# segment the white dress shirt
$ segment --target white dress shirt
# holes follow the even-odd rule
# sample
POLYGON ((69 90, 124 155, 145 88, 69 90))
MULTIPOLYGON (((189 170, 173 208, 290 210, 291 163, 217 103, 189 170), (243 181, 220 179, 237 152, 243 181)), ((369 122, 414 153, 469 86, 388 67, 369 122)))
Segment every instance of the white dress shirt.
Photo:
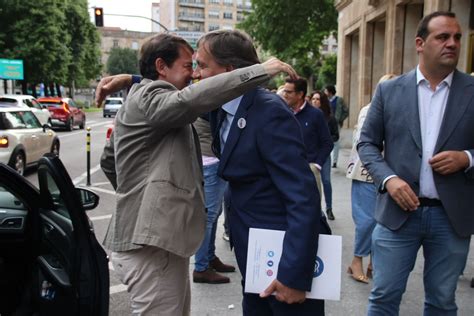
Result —
MULTIPOLYGON (((440 199, 434 182, 432 166, 428 162, 433 156, 434 150, 439 134, 452 82, 454 71, 440 82, 433 92, 428 81, 417 66, 416 72, 418 99, 418 104, 420 123, 420 129, 422 141, 422 158, 420 172, 420 187, 419 196, 434 199, 440 199)), ((473 160, 471 154, 467 151, 465 151, 470 161, 468 169, 473 166, 473 160)), ((391 175, 384 179, 383 186, 384 188, 387 181, 397 175, 391 175)))

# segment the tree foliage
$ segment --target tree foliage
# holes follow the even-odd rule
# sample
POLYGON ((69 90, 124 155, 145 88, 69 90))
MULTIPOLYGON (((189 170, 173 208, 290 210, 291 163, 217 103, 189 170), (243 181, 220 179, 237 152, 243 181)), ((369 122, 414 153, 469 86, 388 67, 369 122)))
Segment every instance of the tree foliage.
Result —
POLYGON ((110 75, 125 73, 138 73, 138 60, 137 51, 129 48, 123 48, 117 47, 111 49, 109 58, 108 58, 106 67, 107 71, 110 75))
POLYGON ((319 50, 323 39, 337 29, 337 13, 335 9, 333 0, 294 0, 290 1, 284 0, 252 0, 253 12, 247 15, 244 20, 239 26, 252 36, 261 48, 286 61, 293 65, 299 73, 307 77, 311 76, 315 71, 320 54, 319 50))
POLYGON ((322 89, 324 87, 328 85, 336 85, 337 65, 337 54, 332 54, 323 58, 321 67, 319 68, 317 84, 316 85, 318 89, 322 89))
POLYGON ((80 79, 91 79, 96 77, 100 71, 98 44, 98 36, 94 26, 89 20, 87 5, 87 0, 1 0, 0 21, 0 58, 17 59, 23 60, 25 80, 23 86, 26 94, 26 83, 33 85, 43 83, 48 86, 58 84, 71 86, 73 81, 80 79))

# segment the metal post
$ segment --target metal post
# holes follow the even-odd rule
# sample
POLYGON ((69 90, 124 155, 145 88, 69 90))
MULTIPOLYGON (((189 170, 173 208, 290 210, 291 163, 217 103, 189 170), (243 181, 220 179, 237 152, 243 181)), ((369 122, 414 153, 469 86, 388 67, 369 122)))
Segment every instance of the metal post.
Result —
POLYGON ((90 135, 91 127, 87 127, 86 145, 87 163, 87 181, 86 185, 89 186, 91 185, 90 174, 90 135))

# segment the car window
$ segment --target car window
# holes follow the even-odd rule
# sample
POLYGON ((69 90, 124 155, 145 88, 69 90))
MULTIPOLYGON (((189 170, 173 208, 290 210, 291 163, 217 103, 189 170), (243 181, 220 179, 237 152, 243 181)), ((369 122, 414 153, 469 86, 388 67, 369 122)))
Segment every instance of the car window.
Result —
POLYGON ((33 108, 34 107, 32 102, 30 100, 26 99, 25 100, 24 98, 23 103, 29 107, 29 108, 33 108))
POLYGON ((48 190, 53 202, 54 210, 57 213, 69 219, 71 218, 65 202, 57 185, 55 181, 49 172, 46 173, 47 184, 48 190))
POLYGON ((124 103, 120 100, 114 100, 106 99, 105 104, 121 104, 124 103))
POLYGON ((5 112, 5 129, 22 129, 26 128, 26 126, 22 119, 21 114, 21 112, 5 112))
POLYGON ((25 123, 27 128, 41 128, 41 124, 39 122, 37 118, 32 112, 26 111, 24 112, 23 113, 23 119, 25 123))
POLYGON ((1 184, 0 185, 0 209, 7 209, 22 210, 26 210, 26 208, 22 200, 12 193, 6 188, 1 184))
POLYGON ((40 103, 49 107, 53 107, 60 108, 62 105, 62 103, 58 101, 59 102, 49 101, 39 101, 40 103))
POLYGON ((70 107, 77 107, 77 106, 73 100, 70 100, 67 102, 70 107))
POLYGON ((33 107, 38 109, 42 109, 42 107, 40 103, 36 100, 34 99, 32 99, 30 100, 33 105, 33 107))
POLYGON ((0 97, 0 107, 14 107, 18 106, 18 101, 15 99, 3 97, 0 97))

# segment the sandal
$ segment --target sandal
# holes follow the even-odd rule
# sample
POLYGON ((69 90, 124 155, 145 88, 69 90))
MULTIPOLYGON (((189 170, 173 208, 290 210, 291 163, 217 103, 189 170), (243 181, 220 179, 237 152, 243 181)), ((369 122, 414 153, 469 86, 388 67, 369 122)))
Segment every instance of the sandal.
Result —
POLYGON ((364 274, 358 275, 354 275, 352 268, 349 266, 347 270, 347 272, 355 281, 367 284, 369 283, 367 276, 363 275, 364 274))

